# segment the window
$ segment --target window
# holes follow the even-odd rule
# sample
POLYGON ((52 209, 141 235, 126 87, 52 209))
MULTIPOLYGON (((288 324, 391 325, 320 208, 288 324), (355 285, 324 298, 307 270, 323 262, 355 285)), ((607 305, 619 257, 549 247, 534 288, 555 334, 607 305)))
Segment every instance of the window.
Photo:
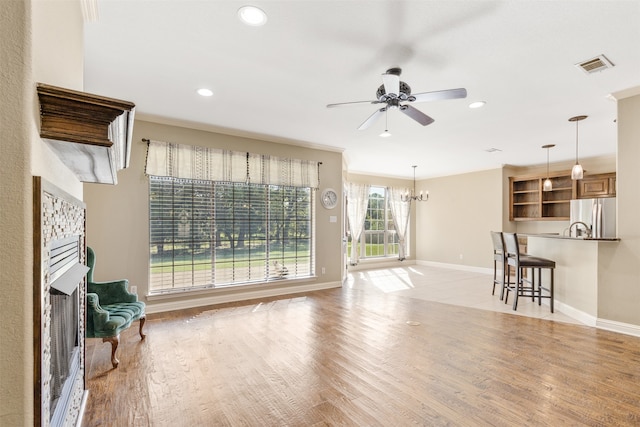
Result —
POLYGON ((369 198, 364 226, 364 230, 360 238, 360 241, 362 258, 385 257, 398 255, 399 244, 391 212, 388 201, 388 193, 386 187, 379 187, 371 186, 369 194, 369 198))
POLYGON ((311 277, 314 273, 314 226, 311 188, 206 181, 150 176, 150 292, 158 293, 196 288, 210 288, 234 286, 285 278, 311 277))

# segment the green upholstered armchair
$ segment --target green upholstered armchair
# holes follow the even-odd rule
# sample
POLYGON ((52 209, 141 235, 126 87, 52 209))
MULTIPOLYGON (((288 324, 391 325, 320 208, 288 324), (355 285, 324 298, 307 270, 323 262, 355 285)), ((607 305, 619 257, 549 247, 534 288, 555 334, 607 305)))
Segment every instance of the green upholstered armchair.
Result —
POLYGON ((91 247, 87 247, 87 265, 89 269, 87 273, 87 303, 86 338, 102 338, 103 342, 110 342, 112 346, 111 360, 113 367, 117 368, 119 362, 115 355, 119 342, 120 333, 131 326, 134 321, 139 320, 139 334, 144 341, 145 335, 142 331, 146 319, 145 314, 145 303, 138 300, 137 295, 128 292, 128 279, 108 282, 94 282, 93 277, 95 262, 95 254, 91 247))

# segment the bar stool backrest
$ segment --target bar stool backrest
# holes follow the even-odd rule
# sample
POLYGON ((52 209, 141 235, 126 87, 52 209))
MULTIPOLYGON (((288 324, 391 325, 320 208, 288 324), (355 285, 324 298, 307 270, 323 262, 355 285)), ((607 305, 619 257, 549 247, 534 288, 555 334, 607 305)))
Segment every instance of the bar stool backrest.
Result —
POLYGON ((515 266, 519 264, 519 248, 518 239, 516 233, 502 233, 505 245, 506 253, 506 257, 509 264, 515 266))
POLYGON ((503 254, 505 253, 503 237, 502 238, 502 233, 500 232, 491 231, 491 235, 493 244, 494 254, 503 254))

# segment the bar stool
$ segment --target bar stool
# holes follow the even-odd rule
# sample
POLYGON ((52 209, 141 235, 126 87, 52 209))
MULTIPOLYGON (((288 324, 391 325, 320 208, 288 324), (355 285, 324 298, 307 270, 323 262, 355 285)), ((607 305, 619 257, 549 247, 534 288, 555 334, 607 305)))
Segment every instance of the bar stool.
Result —
POLYGON ((541 305, 542 298, 550 298, 550 309, 553 314, 554 310, 554 281, 555 261, 540 257, 520 254, 517 236, 515 233, 502 233, 505 246, 507 268, 505 290, 507 291, 504 299, 506 305, 508 298, 509 292, 514 290, 514 297, 513 310, 517 310, 518 296, 531 296, 533 301, 538 296, 538 305, 541 305), (542 282, 542 269, 550 269, 550 283, 548 287, 543 287, 542 282), (529 281, 522 277, 522 271, 528 268, 531 269, 531 280, 529 281), (515 283, 511 286, 510 277, 510 270, 512 265, 515 270, 515 283), (537 285, 536 287, 535 272, 537 269, 538 275, 537 285), (529 282, 529 287, 524 284, 529 282))
POLYGON ((500 286, 500 300, 503 300, 506 270, 506 254, 504 248, 504 242, 502 232, 491 231, 490 233, 492 238, 494 259, 493 264, 494 268, 493 277, 493 286, 492 295, 495 295, 496 284, 500 286), (501 276, 499 279, 497 273, 499 264, 501 271, 501 276))

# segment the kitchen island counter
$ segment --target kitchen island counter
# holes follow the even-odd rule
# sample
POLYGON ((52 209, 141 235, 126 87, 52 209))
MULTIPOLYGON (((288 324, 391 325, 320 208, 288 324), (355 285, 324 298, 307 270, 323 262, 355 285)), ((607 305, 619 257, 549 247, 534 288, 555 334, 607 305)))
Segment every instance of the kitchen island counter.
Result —
POLYGON ((560 311, 590 326, 595 326, 598 318, 598 295, 606 285, 603 280, 604 276, 602 272, 604 265, 610 257, 610 253, 618 246, 614 243, 621 241, 616 238, 597 239, 575 238, 564 237, 558 234, 523 234, 527 239, 527 253, 556 261, 555 278, 555 303, 560 311))
POLYGON ((607 238, 575 237, 571 237, 562 235, 558 233, 549 233, 527 234, 525 233, 523 234, 518 233, 519 236, 528 237, 535 237, 556 239, 560 239, 580 241, 593 241, 612 242, 616 242, 621 240, 618 238, 607 238))

